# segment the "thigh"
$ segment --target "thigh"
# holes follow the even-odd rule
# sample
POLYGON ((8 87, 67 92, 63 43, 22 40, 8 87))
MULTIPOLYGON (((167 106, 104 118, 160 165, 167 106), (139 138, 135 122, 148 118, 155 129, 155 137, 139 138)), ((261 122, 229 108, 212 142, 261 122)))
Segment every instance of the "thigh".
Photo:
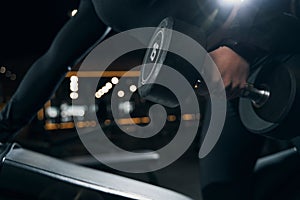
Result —
POLYGON ((200 165, 201 181, 203 196, 207 199, 248 199, 251 193, 251 177, 255 163, 260 153, 264 140, 264 138, 248 132, 241 123, 237 110, 237 100, 228 102, 227 114, 225 124, 221 136, 213 150, 204 158, 200 160, 200 165))

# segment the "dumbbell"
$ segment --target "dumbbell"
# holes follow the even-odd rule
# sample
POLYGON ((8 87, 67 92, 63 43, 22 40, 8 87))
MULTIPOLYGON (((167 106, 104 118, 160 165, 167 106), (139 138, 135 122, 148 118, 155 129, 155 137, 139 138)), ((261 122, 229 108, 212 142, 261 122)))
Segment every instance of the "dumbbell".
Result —
POLYGON ((300 72, 300 55, 295 55, 277 56, 272 58, 266 62, 254 73, 249 77, 248 81, 254 83, 254 85, 263 88, 269 92, 269 96, 262 106, 257 106, 248 99, 240 98, 239 103, 239 111, 241 120, 245 127, 251 132, 278 139, 291 139, 300 135, 298 128, 298 119, 300 108, 299 84, 300 72))
MULTIPOLYGON (((300 64, 300 56, 296 56, 288 59, 284 62, 272 58, 270 62, 266 62, 249 78, 248 83, 240 92, 239 110, 242 122, 249 131, 260 134, 273 136, 279 138, 289 138, 294 137, 297 133, 282 134, 272 131, 281 127, 285 127, 279 129, 285 129, 288 125, 290 130, 297 123, 286 123, 287 119, 291 121, 297 117, 296 114, 299 109, 296 103, 299 98, 297 88, 299 74, 297 65, 300 64)), ((174 43, 179 42, 172 38, 172 29, 180 32, 192 38, 205 48, 206 46, 206 39, 205 35, 201 29, 197 27, 176 19, 169 17, 161 22, 154 33, 149 43, 143 62, 139 79, 139 93, 142 98, 172 108, 179 106, 179 103, 173 93, 163 86, 155 84, 155 80, 160 78, 164 72, 164 66, 169 66, 182 74, 192 87, 194 87, 196 93, 207 94, 207 85, 199 73, 189 62, 177 55, 168 51, 168 47, 174 43)))

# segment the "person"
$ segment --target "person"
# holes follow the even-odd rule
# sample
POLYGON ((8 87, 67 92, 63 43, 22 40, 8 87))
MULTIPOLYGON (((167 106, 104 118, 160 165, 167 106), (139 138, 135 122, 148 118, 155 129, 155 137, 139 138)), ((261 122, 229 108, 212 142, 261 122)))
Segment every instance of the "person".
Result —
POLYGON ((200 161, 201 182, 202 192, 204 200, 227 199, 247 200, 254 199, 255 186, 253 184, 253 172, 255 164, 261 152, 265 138, 249 132, 242 124, 238 112, 238 101, 235 97, 239 91, 246 83, 248 76, 258 67, 261 60, 265 58, 282 54, 288 54, 299 53, 300 35, 300 23, 298 18, 299 12, 299 1, 263 0, 253 0, 243 3, 237 13, 237 15, 227 29, 221 33, 221 38, 217 44, 211 48, 210 54, 217 66, 221 74, 224 83, 228 91, 228 96, 231 100, 228 101, 226 121, 219 140, 208 156, 200 161))
POLYGON ((20 129, 30 121, 37 112, 51 96, 58 86, 71 66, 73 66, 92 48, 104 38, 110 28, 116 31, 123 31, 129 29, 138 27, 157 26, 162 19, 168 16, 175 16, 180 19, 194 23, 202 14, 196 1, 190 1, 186 3, 179 1, 165 0, 161 1, 155 0, 148 1, 130 0, 116 0, 112 1, 104 0, 81 0, 78 10, 78 13, 67 22, 58 33, 47 52, 38 59, 30 68, 12 97, 0 114, 0 141, 5 142, 13 139, 20 129), (35 92, 29 94, 30 88, 35 88, 35 92), (191 12, 184 12, 187 8, 191 12))
MULTIPOLYGON (((116 31, 121 31, 133 28, 147 26, 156 26, 165 17, 172 16, 199 26, 203 21, 203 14, 199 6, 198 0, 181 1, 167 0, 151 0, 147 1, 133 0, 81 0, 78 12, 60 31, 57 35, 48 51, 33 64, 9 102, 0 113, 0 142, 11 141, 21 128, 29 122, 35 114, 51 96, 58 86, 71 66, 73 65, 103 38, 109 27, 116 31), (35 89, 35 93, 29 93, 31 88, 35 89)), ((242 125, 237 113, 235 93, 244 85, 251 70, 252 63, 275 49, 281 48, 280 44, 274 48, 273 40, 278 36, 276 32, 283 25, 283 33, 296 27, 283 23, 277 26, 273 18, 269 20, 267 13, 257 10, 267 0, 257 0, 252 3, 260 5, 252 7, 247 5, 239 10, 238 16, 227 32, 222 34, 220 41, 210 49, 210 53, 220 71, 229 95, 233 100, 229 101, 226 121, 221 137, 213 151, 205 158, 200 161, 202 175, 201 180, 204 199, 250 199, 251 188, 250 183, 250 177, 256 160, 263 143, 263 139, 247 131, 242 125), (274 33, 264 26, 269 23, 275 28, 274 33), (264 16, 259 20, 254 19, 258 12, 264 16), (253 23, 249 23, 249 19, 253 19, 253 23), (235 46, 239 41, 239 47, 235 46)), ((270 7, 271 3, 269 1, 262 10, 271 10, 272 16, 282 15, 282 9, 270 7)), ((276 5, 281 4, 287 0, 276 0, 276 5)), ((283 45, 289 50, 289 45, 283 45)), ((288 22, 295 19, 288 18, 288 22)))

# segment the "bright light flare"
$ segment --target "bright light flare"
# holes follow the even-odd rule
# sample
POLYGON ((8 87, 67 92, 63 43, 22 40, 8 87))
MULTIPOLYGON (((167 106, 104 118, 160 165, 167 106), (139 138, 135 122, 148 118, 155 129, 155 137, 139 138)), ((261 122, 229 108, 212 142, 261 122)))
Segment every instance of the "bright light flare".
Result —
POLYGON ((78 10, 76 9, 75 9, 71 11, 71 16, 73 17, 77 14, 78 10))
POLYGON ((117 96, 121 98, 125 96, 125 92, 121 90, 119 91, 118 91, 117 95, 119 95, 117 96))
POLYGON ((219 0, 219 2, 220 4, 225 6, 228 5, 236 5, 240 4, 244 2, 244 0, 219 0))
POLYGON ((118 84, 119 83, 119 79, 117 77, 113 77, 111 80, 112 83, 114 84, 118 84))
POLYGON ((131 92, 135 92, 137 90, 137 86, 135 85, 131 85, 129 88, 131 92))
POLYGON ((73 99, 78 99, 79 96, 77 92, 73 92, 71 93, 70 94, 70 98, 73 99))

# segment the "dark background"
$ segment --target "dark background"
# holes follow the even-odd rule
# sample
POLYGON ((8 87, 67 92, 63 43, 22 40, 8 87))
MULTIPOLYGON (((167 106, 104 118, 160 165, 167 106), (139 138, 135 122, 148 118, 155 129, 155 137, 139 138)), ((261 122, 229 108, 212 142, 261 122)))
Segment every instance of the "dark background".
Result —
POLYGON ((10 97, 20 82, 25 73, 34 61, 46 51, 50 45, 52 40, 60 29, 70 18, 70 12, 78 7, 79 3, 79 0, 45 0, 41 1, 37 0, 28 0, 24 1, 18 0, 5 0, 0 2, 0 67, 5 66, 6 70, 16 75, 16 79, 12 80, 4 73, 0 75, 0 96, 4 96, 4 99, 0 98, 0 103, 5 103, 10 97))
POLYGON ((1 56, 4 58, 12 58, 26 54, 39 53, 47 48, 47 47, 59 29, 69 18, 69 13, 78 6, 79 0, 45 0, 41 1, 37 0, 16 1, 12 0, 1 1, 0 6, 0 13, 1 35, 0 41, 1 47, 1 56))

